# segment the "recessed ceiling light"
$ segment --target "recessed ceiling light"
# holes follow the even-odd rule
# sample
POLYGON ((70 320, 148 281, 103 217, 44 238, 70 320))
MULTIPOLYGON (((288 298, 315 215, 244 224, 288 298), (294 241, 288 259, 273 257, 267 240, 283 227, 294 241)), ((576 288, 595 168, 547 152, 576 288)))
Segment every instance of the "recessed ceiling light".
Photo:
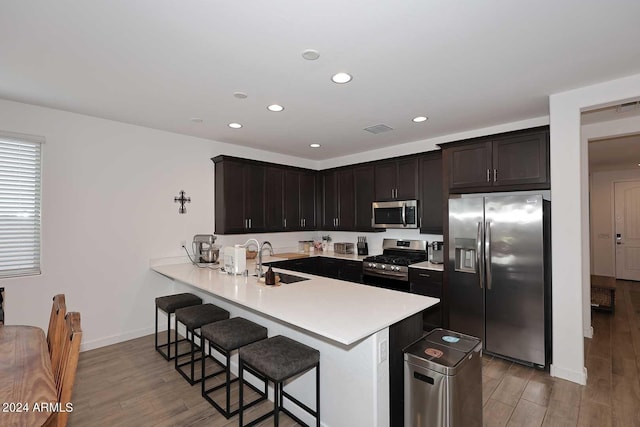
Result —
POLYGON ((347 83, 351 81, 353 77, 349 74, 344 72, 340 72, 335 74, 334 74, 331 79, 334 83, 341 84, 347 83))
POLYGON ((228 124, 229 127, 234 129, 238 129, 242 127, 242 125, 238 123, 233 122, 228 124))
POLYGON ((302 52, 302 57, 307 60, 317 60, 319 57, 320 56, 318 51, 313 49, 307 49, 302 52))
POLYGON ((311 148, 319 148, 321 145, 317 143, 313 143, 309 145, 311 148))
POLYGON ((419 116, 412 119, 412 121, 416 123, 424 122, 424 121, 428 120, 428 117, 424 116, 419 116))
POLYGON ((203 119, 201 118, 193 117, 195 118, 191 118, 190 121, 194 123, 202 123, 203 121, 203 119))
POLYGON ((268 110, 274 112, 280 112, 284 110, 284 107, 280 105, 276 104, 272 104, 267 107, 268 110))
POLYGON ((249 96, 246 93, 242 92, 235 92, 234 91, 233 96, 239 99, 245 99, 249 96))

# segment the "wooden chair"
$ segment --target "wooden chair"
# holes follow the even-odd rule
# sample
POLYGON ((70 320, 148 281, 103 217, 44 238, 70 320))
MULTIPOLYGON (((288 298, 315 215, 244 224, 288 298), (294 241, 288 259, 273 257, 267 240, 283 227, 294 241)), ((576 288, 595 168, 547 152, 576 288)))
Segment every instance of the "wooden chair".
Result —
POLYGON ((47 342, 51 361, 52 371, 54 372, 59 369, 60 358, 63 345, 64 335, 63 331, 65 327, 66 305, 64 293, 53 296, 53 302, 47 334, 47 342))
POLYGON ((58 427, 62 427, 66 426, 68 419, 68 414, 72 409, 71 397, 77 369, 82 334, 80 318, 80 313, 76 312, 70 312, 66 314, 65 321, 62 333, 62 349, 60 353, 60 362, 57 369, 52 366, 57 392, 57 397, 59 405, 59 411, 52 413, 48 420, 44 425, 48 427, 54 426, 58 427))

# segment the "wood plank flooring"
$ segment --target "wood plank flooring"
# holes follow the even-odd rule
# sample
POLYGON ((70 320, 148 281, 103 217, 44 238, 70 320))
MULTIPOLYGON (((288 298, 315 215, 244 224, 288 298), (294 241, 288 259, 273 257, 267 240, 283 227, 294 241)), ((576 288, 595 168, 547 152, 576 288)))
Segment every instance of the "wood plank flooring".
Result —
MULTIPOLYGON (((499 426, 547 426, 640 427, 640 282, 618 281, 615 314, 593 312, 594 338, 585 340, 586 363, 588 370, 588 384, 584 386, 551 377, 546 373, 488 356, 483 357, 484 425, 488 427, 499 426)), ((201 397, 199 385, 190 386, 173 368, 173 363, 166 361, 153 349, 153 335, 81 353, 73 398, 74 410, 69 419, 69 426, 237 426, 237 415, 227 420, 201 397)), ((271 402, 264 402, 251 409, 251 419, 271 408, 271 402)), ((297 425, 284 416, 281 425, 287 427, 297 425)), ((268 420, 260 425, 273 425, 268 420)))

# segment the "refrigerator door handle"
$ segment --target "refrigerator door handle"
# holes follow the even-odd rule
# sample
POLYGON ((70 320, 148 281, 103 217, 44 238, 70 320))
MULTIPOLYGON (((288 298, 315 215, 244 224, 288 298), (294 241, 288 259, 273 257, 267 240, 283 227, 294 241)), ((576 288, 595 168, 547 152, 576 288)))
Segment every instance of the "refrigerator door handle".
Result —
POLYGON ((486 271, 486 286, 488 290, 491 290, 492 279, 491 258, 491 222, 487 221, 485 227, 485 249, 484 254, 485 258, 484 262, 486 271))
POLYGON ((484 287, 484 271, 483 264, 481 256, 482 250, 482 222, 478 222, 477 228, 476 245, 476 268, 479 278, 479 284, 481 289, 485 288, 484 287))

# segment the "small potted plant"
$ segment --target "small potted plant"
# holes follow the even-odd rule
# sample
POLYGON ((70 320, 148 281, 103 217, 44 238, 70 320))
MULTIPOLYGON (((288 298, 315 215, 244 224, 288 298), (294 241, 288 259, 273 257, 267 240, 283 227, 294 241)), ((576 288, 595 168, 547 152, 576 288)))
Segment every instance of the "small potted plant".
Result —
POLYGON ((332 240, 330 235, 323 235, 322 238, 322 250, 326 252, 328 249, 329 244, 331 241, 332 240))

